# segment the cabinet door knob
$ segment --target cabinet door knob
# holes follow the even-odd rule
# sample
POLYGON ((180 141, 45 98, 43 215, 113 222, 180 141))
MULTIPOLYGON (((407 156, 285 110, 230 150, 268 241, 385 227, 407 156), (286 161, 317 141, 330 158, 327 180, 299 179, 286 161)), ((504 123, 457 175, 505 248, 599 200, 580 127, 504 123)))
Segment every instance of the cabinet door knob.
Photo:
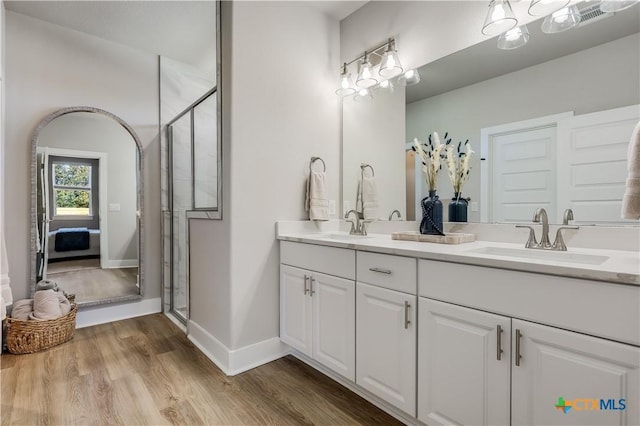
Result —
POLYGON ((501 343, 502 335, 503 331, 501 325, 497 325, 497 360, 500 361, 501 359, 501 354, 503 353, 502 346, 502 341, 501 343))
POLYGON ((409 309, 411 306, 408 301, 405 301, 404 304, 404 320, 405 324, 404 327, 407 330, 411 322, 409 318, 409 309))
POLYGON ((305 274, 304 277, 304 293, 305 295, 309 293, 310 290, 309 289, 308 281, 310 277, 309 276, 305 274))
POLYGON ((521 340, 522 334, 520 330, 516 328, 515 335, 515 364, 516 366, 520 366, 520 361, 522 357, 520 353, 521 347, 521 340))

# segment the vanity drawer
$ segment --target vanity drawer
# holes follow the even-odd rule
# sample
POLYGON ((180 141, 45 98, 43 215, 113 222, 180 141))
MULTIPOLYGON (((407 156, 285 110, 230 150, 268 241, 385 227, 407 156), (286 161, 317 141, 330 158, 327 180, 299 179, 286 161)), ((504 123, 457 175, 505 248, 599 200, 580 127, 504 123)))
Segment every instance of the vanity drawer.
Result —
POLYGON ((416 259, 398 256, 366 252, 358 251, 356 256, 357 262, 357 281, 390 289, 412 294, 416 294, 417 288, 417 272, 416 259))
POLYGON ((318 272, 353 280, 355 279, 355 250, 347 249, 286 241, 280 242, 280 262, 283 264, 318 272))

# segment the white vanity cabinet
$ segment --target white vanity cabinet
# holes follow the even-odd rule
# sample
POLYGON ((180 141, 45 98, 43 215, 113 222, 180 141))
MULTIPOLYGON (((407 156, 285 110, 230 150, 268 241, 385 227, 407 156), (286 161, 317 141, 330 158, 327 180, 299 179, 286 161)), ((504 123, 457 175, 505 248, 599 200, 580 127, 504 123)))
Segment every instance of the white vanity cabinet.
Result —
MULTIPOLYGON (((634 346, 559 328, 589 315, 583 309, 593 303, 590 293, 574 293, 581 303, 570 304, 565 300, 567 312, 562 315, 547 310, 553 302, 545 303, 545 298, 553 298, 571 289, 576 282, 547 276, 518 273, 518 281, 512 280, 514 272, 429 261, 419 261, 420 296, 436 297, 441 301, 420 297, 418 365, 418 420, 428 424, 496 424, 531 425, 563 424, 608 425, 639 424, 640 348, 634 346), (486 295, 487 290, 499 286, 501 281, 518 290, 518 286, 538 286, 537 291, 531 291, 525 300, 496 292, 486 295), (555 407, 560 397, 575 405, 565 413, 555 407), (556 292, 548 292, 544 282, 555 279, 556 292), (625 410, 611 409, 621 407, 621 399, 625 400, 625 410), (525 314, 530 321, 518 318, 525 314), (601 410, 601 399, 605 404, 601 410)), ((598 330, 610 329, 611 334, 620 333, 617 319, 599 316, 604 323, 598 330)), ((609 291, 625 290, 610 285, 609 291)), ((583 289, 595 284, 586 282, 583 289)), ((503 292, 508 293, 508 287, 502 287, 503 292)), ((606 297, 596 292, 596 297, 606 297)))
POLYGON ((280 340, 350 380, 355 380, 355 258, 353 251, 293 243, 283 242, 281 246, 280 289, 280 340), (344 256, 351 259, 351 266, 344 262, 344 256), (347 277, 329 275, 330 271, 347 277), (293 266, 286 263, 297 263, 303 267, 293 266))
POLYGON ((416 300, 416 259, 363 252, 357 252, 356 319, 356 363, 357 367, 356 384, 410 415, 415 417, 416 387, 416 300))
POLYGON ((509 425, 510 407, 510 338, 511 318, 419 297, 418 363, 418 419, 425 424, 434 425, 467 424, 498 425, 509 425))
POLYGON ((640 425, 640 395, 638 390, 640 377, 640 349, 633 346, 520 320, 512 319, 513 334, 512 391, 512 425, 640 425), (555 407, 560 397, 574 405, 566 414, 555 407), (516 333, 521 336, 517 348, 516 333), (623 398, 625 409, 621 411, 623 398))

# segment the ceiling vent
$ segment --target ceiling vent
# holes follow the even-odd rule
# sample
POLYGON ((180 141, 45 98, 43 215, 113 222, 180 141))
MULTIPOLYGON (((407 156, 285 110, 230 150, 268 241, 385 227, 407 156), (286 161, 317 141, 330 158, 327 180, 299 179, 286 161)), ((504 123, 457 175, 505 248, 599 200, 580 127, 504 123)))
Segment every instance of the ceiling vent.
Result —
POLYGON ((587 4, 582 6, 578 5, 580 14, 581 16, 581 20, 577 27, 580 27, 594 23, 615 15, 611 12, 602 12, 600 9, 600 2, 588 2, 587 4))

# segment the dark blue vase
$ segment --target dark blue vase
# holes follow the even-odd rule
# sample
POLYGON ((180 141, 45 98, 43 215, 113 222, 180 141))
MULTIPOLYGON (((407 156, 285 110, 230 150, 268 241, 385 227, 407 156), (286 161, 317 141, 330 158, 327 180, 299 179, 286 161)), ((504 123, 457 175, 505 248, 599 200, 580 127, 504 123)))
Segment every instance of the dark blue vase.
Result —
POLYGON ((430 190, 428 198, 427 196, 421 201, 423 216, 420 226, 420 230, 421 234, 438 235, 445 235, 443 231, 443 205, 435 191, 430 190))
POLYGON ((461 197, 459 193, 455 193, 453 198, 450 203, 448 207, 448 222, 467 222, 468 200, 461 197))

